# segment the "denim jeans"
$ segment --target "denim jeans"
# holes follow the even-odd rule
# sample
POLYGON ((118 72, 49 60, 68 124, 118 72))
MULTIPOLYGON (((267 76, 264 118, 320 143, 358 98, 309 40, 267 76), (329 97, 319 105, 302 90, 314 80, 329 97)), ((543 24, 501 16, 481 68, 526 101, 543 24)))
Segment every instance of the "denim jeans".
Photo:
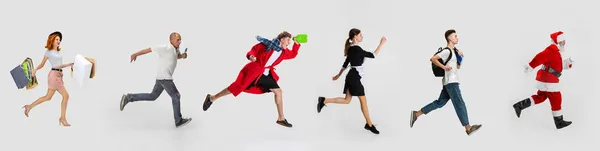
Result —
POLYGON ((464 102, 462 96, 459 86, 459 83, 450 83, 444 86, 438 99, 425 106, 421 109, 423 113, 427 114, 432 111, 442 107, 449 101, 447 100, 452 100, 452 103, 455 109, 457 115, 463 127, 469 125, 467 110, 464 102))
POLYGON ((154 87, 151 93, 137 93, 127 94, 126 99, 126 101, 130 102, 143 101, 154 101, 160 96, 164 89, 167 92, 172 99, 172 105, 173 109, 174 117, 176 123, 180 121, 182 117, 180 110, 180 94, 175 85, 173 81, 174 80, 156 80, 154 87))

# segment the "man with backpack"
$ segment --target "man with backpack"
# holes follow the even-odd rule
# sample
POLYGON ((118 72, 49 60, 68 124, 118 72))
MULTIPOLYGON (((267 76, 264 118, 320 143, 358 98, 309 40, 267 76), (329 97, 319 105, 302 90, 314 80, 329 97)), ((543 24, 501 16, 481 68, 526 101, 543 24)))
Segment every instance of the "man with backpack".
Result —
POLYGON ((458 38, 455 30, 451 29, 445 32, 445 38, 447 42, 447 47, 439 49, 437 53, 431 58, 433 72, 436 77, 443 77, 442 80, 443 88, 438 99, 428 104, 418 111, 411 111, 410 127, 412 128, 415 122, 419 116, 430 113, 432 111, 442 107, 450 100, 451 100, 459 119, 467 134, 470 135, 478 130, 482 125, 479 124, 470 126, 467 111, 459 86, 458 68, 459 70, 463 55, 462 52, 455 47, 458 42, 458 38))

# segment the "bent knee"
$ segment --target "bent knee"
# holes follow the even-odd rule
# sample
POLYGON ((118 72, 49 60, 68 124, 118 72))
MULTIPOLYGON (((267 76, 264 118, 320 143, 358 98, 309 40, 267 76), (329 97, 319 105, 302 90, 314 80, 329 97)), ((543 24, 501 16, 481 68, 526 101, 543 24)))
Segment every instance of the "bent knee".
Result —
POLYGON ((351 103, 352 99, 352 97, 348 97, 346 98, 345 98, 343 103, 347 104, 351 103))
POLYGON ((282 95, 282 91, 281 88, 276 88, 278 89, 271 89, 272 92, 276 95, 282 95))
POLYGON ((62 96, 63 99, 67 99, 71 96, 69 94, 65 94, 63 95, 62 96))

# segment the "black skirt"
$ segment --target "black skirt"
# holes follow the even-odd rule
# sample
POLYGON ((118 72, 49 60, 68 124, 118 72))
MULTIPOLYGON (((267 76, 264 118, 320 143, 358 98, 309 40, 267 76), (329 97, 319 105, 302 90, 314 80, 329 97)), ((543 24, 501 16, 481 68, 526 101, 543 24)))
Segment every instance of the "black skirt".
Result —
POLYGON ((346 77, 343 92, 343 94, 346 94, 347 89, 350 92, 351 96, 365 96, 365 92, 364 87, 361 81, 361 77, 356 69, 352 68, 348 73, 346 77))

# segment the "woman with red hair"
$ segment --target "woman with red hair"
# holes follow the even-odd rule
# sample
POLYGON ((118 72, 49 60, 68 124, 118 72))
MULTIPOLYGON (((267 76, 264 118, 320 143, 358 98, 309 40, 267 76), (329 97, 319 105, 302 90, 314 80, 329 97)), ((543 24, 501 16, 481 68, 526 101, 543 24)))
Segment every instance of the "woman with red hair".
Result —
POLYGON ((47 49, 43 58, 39 65, 33 70, 32 75, 36 76, 35 75, 38 70, 44 67, 46 61, 49 61, 52 68, 48 75, 48 89, 46 95, 39 98, 31 104, 23 106, 25 110, 24 113, 27 117, 32 108, 46 101, 52 100, 51 99, 57 90, 62 97, 61 111, 61 115, 59 119, 59 124, 65 126, 71 126, 66 119, 66 109, 69 95, 63 84, 63 68, 73 66, 74 63, 62 64, 63 56, 59 53, 61 49, 59 47, 62 40, 62 33, 57 31, 50 34, 47 41, 45 48, 47 49))

